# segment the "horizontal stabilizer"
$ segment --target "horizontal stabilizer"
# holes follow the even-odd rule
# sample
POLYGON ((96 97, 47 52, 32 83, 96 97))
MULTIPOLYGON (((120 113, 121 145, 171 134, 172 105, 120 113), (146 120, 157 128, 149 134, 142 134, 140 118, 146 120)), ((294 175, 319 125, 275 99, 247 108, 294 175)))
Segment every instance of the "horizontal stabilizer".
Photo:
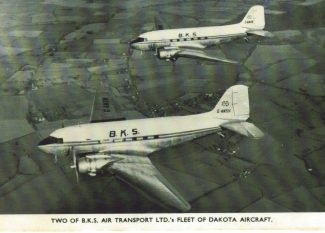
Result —
POLYGON ((248 122, 236 122, 234 123, 227 123, 222 125, 222 127, 238 133, 242 135, 251 137, 255 139, 259 139, 263 137, 264 136, 263 132, 259 129, 253 124, 248 122))
POLYGON ((274 35, 270 32, 263 30, 253 30, 249 31, 246 33, 256 35, 264 37, 274 37, 274 35))

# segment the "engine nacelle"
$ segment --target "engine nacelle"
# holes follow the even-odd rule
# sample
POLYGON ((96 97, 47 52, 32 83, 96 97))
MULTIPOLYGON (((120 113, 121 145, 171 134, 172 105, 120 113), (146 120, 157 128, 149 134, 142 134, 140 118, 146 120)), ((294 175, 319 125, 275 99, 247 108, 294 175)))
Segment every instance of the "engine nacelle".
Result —
POLYGON ((79 158, 77 161, 77 169, 79 173, 83 174, 87 173, 92 176, 95 176, 99 170, 100 170, 105 166, 113 163, 117 161, 117 159, 107 155, 103 155, 97 154, 95 155, 88 155, 85 157, 79 158))
POLYGON ((161 59, 169 61, 176 61, 178 57, 177 58, 177 53, 181 50, 175 49, 158 49, 156 54, 159 59, 161 59))

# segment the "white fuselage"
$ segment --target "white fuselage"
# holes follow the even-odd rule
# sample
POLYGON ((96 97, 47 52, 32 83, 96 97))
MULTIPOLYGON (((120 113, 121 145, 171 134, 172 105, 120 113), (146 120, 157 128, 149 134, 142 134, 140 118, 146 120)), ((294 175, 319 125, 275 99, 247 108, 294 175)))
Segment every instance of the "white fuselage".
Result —
POLYGON ((67 153, 72 146, 77 153, 93 153, 104 152, 108 154, 141 154, 145 155, 157 150, 184 142, 202 136, 218 131, 221 125, 225 120, 214 118, 208 113, 194 115, 143 119, 95 123, 72 126, 56 130, 50 136, 63 140, 59 143, 54 143, 38 146, 45 152, 57 155, 62 155, 67 153))
POLYGON ((248 29, 240 26, 240 24, 231 24, 233 25, 219 26, 200 27, 192 28, 187 28, 171 29, 155 31, 147 32, 140 35, 138 41, 131 42, 131 46, 135 49, 146 51, 147 50, 155 50, 159 48, 174 47, 184 47, 188 46, 193 48, 201 46, 201 47, 205 47, 217 44, 236 38, 246 36, 248 29))
POLYGON ((38 145, 42 151, 56 155, 71 154, 73 159, 73 165, 70 167, 75 169, 78 181, 78 174, 86 174, 94 176, 102 172, 108 171, 139 190, 154 200, 158 200, 161 204, 176 208, 183 211, 189 210, 190 206, 188 202, 178 192, 160 173, 146 156, 155 151, 213 133, 219 130, 223 127, 239 133, 248 137, 250 132, 254 132, 254 125, 245 121, 249 118, 249 104, 248 87, 243 85, 235 85, 227 89, 216 105, 211 111, 204 113, 186 116, 176 116, 144 119, 130 120, 84 124, 59 129, 50 134, 50 136, 42 140, 38 145))

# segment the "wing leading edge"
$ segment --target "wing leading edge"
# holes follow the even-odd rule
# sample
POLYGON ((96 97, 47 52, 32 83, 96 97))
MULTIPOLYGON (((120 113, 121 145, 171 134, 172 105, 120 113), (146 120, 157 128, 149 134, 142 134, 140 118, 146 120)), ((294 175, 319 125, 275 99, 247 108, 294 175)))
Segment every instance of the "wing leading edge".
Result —
POLYGON ((209 61, 225 62, 226 63, 238 64, 238 62, 236 61, 231 60, 224 58, 220 58, 207 55, 205 52, 197 50, 194 50, 182 49, 175 55, 178 57, 192 58, 196 59, 196 58, 209 61))
POLYGON ((175 208, 182 211, 187 211, 191 208, 190 205, 172 185, 161 174, 158 170, 152 163, 149 158, 145 156, 135 155, 114 155, 113 156, 121 159, 121 160, 108 167, 108 170, 112 172, 120 179, 128 184, 132 186, 145 195, 150 199, 160 202, 162 205, 175 208))
POLYGON ((121 120, 125 120, 126 116, 122 113, 122 109, 120 105, 117 101, 117 98, 114 98, 112 88, 106 88, 102 87, 97 89, 97 91, 94 97, 91 113, 90 119, 90 123, 103 122, 108 121, 121 120))

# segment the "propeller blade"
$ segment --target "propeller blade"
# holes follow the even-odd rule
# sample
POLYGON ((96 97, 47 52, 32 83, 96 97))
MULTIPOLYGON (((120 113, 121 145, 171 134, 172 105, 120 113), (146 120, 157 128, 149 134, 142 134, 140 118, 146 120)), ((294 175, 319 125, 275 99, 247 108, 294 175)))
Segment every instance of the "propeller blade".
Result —
POLYGON ((133 52, 133 50, 131 46, 131 42, 128 42, 128 56, 131 56, 133 52))
POLYGON ((73 161, 73 165, 70 167, 76 170, 75 171, 77 183, 79 182, 79 176, 78 169, 77 158, 76 153, 73 147, 70 149, 72 149, 73 161))

